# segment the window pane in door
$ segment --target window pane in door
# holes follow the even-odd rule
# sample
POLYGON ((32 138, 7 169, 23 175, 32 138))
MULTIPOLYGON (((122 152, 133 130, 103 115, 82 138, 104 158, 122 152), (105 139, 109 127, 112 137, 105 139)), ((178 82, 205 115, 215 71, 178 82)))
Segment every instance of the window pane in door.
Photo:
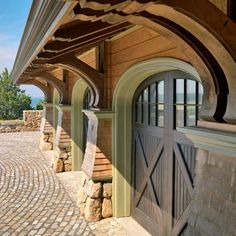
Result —
POLYGON ((156 83, 153 83, 150 87, 150 103, 156 103, 156 91, 157 93, 156 88, 156 83))
POLYGON ((142 117, 142 107, 141 103, 136 103, 136 121, 137 123, 141 123, 142 117))
POLYGON ((187 103, 190 104, 196 104, 196 82, 192 80, 187 80, 187 103))
POLYGON ((162 81, 158 83, 158 103, 164 103, 164 81, 162 81))
POLYGON ((158 104, 158 112, 157 123, 159 127, 164 127, 164 104, 158 104))
POLYGON ((148 103, 143 103, 143 122, 142 123, 146 125, 148 125, 148 114, 149 116, 148 107, 148 103))
POLYGON ((156 104, 155 103, 151 103, 150 106, 150 125, 151 125, 155 126, 156 124, 156 104))
POLYGON ((147 87, 143 92, 143 103, 148 103, 148 101, 149 91, 147 87))
POLYGON ((184 105, 176 105, 176 127, 183 127, 184 125, 184 105))
POLYGON ((176 103, 181 104, 185 103, 184 102, 184 79, 176 79, 176 103))
POLYGON ((187 126, 195 126, 196 124, 196 106, 187 106, 187 126))

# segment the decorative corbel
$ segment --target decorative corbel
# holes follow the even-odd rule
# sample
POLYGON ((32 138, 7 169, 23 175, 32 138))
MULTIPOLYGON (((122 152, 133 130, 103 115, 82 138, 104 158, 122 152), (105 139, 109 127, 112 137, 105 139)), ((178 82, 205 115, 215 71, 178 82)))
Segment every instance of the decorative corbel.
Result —
POLYGON ((49 62, 56 66, 63 68, 72 72, 79 76, 86 81, 91 90, 92 94, 90 105, 90 106, 95 108, 98 107, 99 100, 102 95, 103 97, 103 91, 104 83, 103 78, 104 80, 104 74, 96 70, 90 66, 73 55, 67 55, 69 56, 64 56, 51 61, 49 62))
POLYGON ((68 91, 66 89, 66 83, 56 78, 55 76, 48 72, 44 71, 45 72, 41 72, 34 74, 34 76, 43 78, 44 79, 49 83, 52 85, 59 91, 60 95, 60 103, 65 104, 69 103, 68 102, 68 91))

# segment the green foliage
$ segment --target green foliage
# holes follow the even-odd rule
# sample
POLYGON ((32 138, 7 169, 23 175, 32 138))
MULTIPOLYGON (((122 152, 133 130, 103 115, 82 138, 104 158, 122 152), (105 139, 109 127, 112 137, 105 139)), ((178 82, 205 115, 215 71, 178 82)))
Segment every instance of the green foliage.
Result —
POLYGON ((35 109, 38 110, 43 110, 43 107, 42 103, 45 102, 41 99, 36 105, 35 109))
POLYGON ((0 76, 0 119, 8 120, 11 119, 17 119, 22 118, 23 114, 23 110, 27 110, 31 109, 31 100, 30 96, 26 95, 24 90, 21 90, 18 85, 13 84, 11 78, 11 76, 7 69, 4 69, 4 70, 0 76))

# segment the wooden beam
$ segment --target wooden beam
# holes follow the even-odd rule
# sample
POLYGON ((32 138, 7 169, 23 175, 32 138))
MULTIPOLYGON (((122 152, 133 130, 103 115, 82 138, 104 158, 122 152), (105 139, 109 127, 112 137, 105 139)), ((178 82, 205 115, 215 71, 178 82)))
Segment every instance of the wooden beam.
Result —
POLYGON ((99 32, 103 30, 112 26, 112 25, 109 24, 105 22, 100 21, 94 22, 87 22, 75 21, 78 22, 78 23, 68 27, 63 27, 63 28, 56 31, 54 35, 54 40, 57 40, 59 37, 59 40, 64 39, 67 41, 71 41, 82 38, 86 35, 95 34, 93 33, 99 32))
POLYGON ((35 65, 43 65, 47 63, 47 59, 43 59, 35 58, 31 63, 35 65))
POLYGON ((147 4, 153 4, 154 2, 158 2, 161 0, 152 0, 154 1, 146 0, 137 0, 133 1, 127 0, 115 0, 111 1, 107 0, 95 0, 97 1, 83 0, 85 1, 80 1, 80 2, 75 8, 75 13, 79 11, 81 8, 84 9, 92 9, 98 11, 102 11, 107 12, 111 11, 115 9, 118 11, 121 11, 128 8, 133 10, 133 11, 137 12, 140 10, 140 6, 141 8, 147 4))
POLYGON ((98 32, 92 33, 90 35, 86 35, 79 39, 69 42, 65 42, 55 41, 46 45, 44 48, 44 51, 38 54, 38 59, 45 60, 57 57, 62 54, 65 54, 78 50, 83 47, 92 44, 96 45, 108 38, 117 33, 119 33, 131 25, 128 23, 123 23, 114 26, 114 25, 108 28, 102 30, 98 32))
POLYGON ((227 3, 227 14, 231 20, 232 19, 235 23, 236 21, 236 1, 234 0, 228 0, 227 3))
POLYGON ((39 72, 33 73, 33 76, 42 78, 46 80, 46 81, 54 86, 59 91, 61 99, 60 102, 64 104, 67 104, 68 102, 68 92, 66 90, 66 83, 61 80, 57 79, 55 76, 48 72, 44 71, 45 72, 39 72))
POLYGON ((103 74, 99 72, 87 64, 76 57, 71 55, 67 55, 69 56, 63 56, 54 60, 52 60, 49 62, 55 65, 61 64, 59 65, 62 65, 67 66, 78 74, 78 73, 85 77, 91 78, 95 83, 101 83, 101 82, 103 78, 103 74))
POLYGON ((86 42, 84 42, 78 46, 78 45, 71 47, 61 51, 58 53, 52 53, 50 58, 49 56, 48 58, 49 54, 40 54, 40 59, 44 59, 45 60, 50 64, 50 61, 60 57, 65 56, 72 54, 81 54, 95 47, 100 43, 101 43, 108 38, 105 36, 101 36, 101 37, 94 39, 92 39, 86 42))
POLYGON ((37 73, 44 72, 44 71, 48 72, 53 70, 56 69, 56 68, 52 66, 50 67, 44 67, 43 65, 40 67, 32 67, 32 66, 27 68, 23 74, 23 75, 27 75, 31 76, 32 74, 37 73))
POLYGON ((66 56, 62 56, 50 61, 50 63, 55 64, 53 65, 58 66, 70 71, 76 74, 86 81, 91 90, 94 97, 93 106, 97 106, 99 101, 99 97, 103 95, 103 81, 104 75, 93 68, 73 55, 68 55, 66 56))

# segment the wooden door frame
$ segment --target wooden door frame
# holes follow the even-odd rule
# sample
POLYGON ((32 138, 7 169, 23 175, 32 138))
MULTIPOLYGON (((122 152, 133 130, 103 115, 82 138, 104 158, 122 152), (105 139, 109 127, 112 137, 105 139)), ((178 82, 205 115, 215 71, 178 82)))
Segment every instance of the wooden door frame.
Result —
POLYGON ((115 115, 115 120, 113 123, 113 148, 112 152, 113 154, 112 158, 113 168, 113 215, 117 217, 130 216, 130 211, 131 203, 130 205, 131 191, 131 169, 132 123, 132 103, 134 94, 139 85, 147 78, 155 74, 172 70, 178 70, 187 73, 197 81, 201 82, 200 76, 194 67, 187 63, 177 59, 164 57, 149 60, 138 63, 130 68, 122 75, 117 84, 114 91, 112 108, 115 115))

